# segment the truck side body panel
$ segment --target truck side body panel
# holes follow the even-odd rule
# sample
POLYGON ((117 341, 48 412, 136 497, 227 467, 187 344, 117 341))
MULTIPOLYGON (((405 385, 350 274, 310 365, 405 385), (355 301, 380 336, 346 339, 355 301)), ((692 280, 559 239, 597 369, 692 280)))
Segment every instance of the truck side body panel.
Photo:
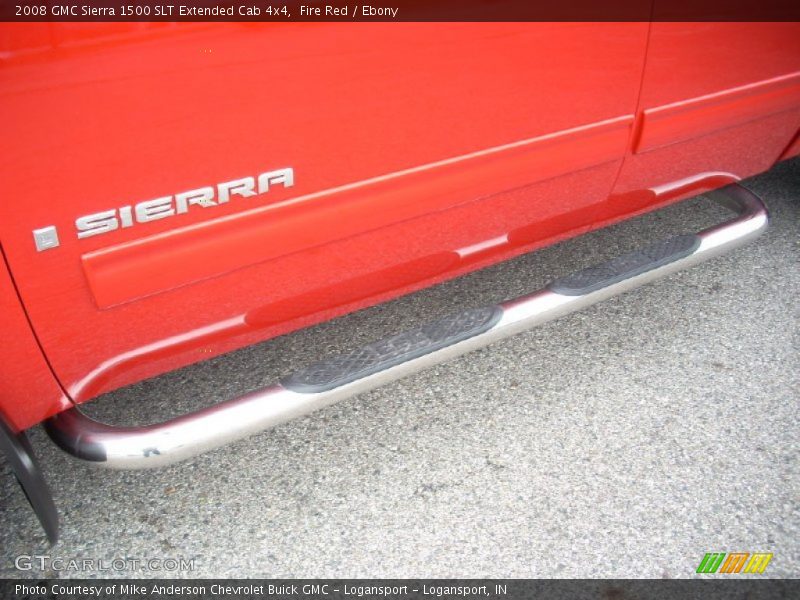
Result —
MULTIPOLYGON (((0 203, 0 236, 10 269, 45 358, 70 398, 81 403, 104 392, 404 294, 768 168, 791 147, 800 125, 800 27, 796 24, 629 23, 333 23, 160 25, 102 24, 3 25, 0 32, 5 59, 0 65, 0 111, 8 118, 1 144, 7 202, 0 203), (60 245, 37 252, 32 231, 54 226, 60 245)), ((41 411, 18 410, 16 398, 2 398, 4 409, 23 428, 64 407, 61 391, 41 411)))

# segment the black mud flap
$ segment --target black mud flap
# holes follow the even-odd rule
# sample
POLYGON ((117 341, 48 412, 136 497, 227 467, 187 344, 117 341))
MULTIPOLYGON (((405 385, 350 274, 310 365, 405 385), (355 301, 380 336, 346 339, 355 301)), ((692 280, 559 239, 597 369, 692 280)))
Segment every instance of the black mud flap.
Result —
POLYGON ((58 514, 49 488, 44 479, 27 436, 23 431, 16 435, 0 417, 0 449, 6 457, 29 502, 42 526, 51 545, 57 543, 59 532, 59 523, 58 514))

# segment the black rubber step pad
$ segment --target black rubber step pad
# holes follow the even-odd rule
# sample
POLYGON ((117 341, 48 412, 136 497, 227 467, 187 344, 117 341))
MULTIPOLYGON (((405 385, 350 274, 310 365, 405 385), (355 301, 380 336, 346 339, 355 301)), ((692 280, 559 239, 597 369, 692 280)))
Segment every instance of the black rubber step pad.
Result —
POLYGON ((689 255, 697 249, 701 241, 697 235, 688 234, 676 236, 597 265, 555 280, 546 287, 552 291, 562 295, 575 296, 584 295, 675 261, 689 255))
POLYGON ((501 318, 502 310, 497 306, 465 310, 426 325, 368 345, 348 354, 322 360, 294 373, 280 382, 284 388, 297 392, 315 393, 329 390, 461 341, 488 330, 501 318))

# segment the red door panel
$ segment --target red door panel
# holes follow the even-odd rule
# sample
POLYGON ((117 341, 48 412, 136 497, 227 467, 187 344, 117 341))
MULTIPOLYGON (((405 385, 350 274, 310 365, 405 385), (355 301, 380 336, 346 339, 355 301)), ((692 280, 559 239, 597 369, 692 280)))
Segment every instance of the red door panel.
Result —
POLYGON ((83 24, 73 32, 65 23, 51 33, 60 43, 49 49, 38 28, 6 25, 2 30, 8 58, 0 68, 0 110, 7 120, 2 146, 7 201, 0 206, 0 235, 31 319, 52 367, 74 399, 81 401, 113 388, 392 297, 594 226, 613 184, 631 132, 648 28, 647 23, 597 24, 334 24, 264 25, 221 24, 117 31, 83 24), (175 194, 292 167, 293 185, 272 185, 269 191, 178 209, 175 194), (118 229, 78 240, 76 218, 112 210, 118 229), (58 229, 60 246, 37 253, 31 231, 53 224, 58 229), (137 205, 159 200, 165 217, 136 223, 137 205))
POLYGON ((699 192, 719 184, 724 179, 733 180, 750 176, 769 169, 786 150, 800 126, 800 23, 670 23, 656 22, 652 25, 637 120, 637 131, 632 150, 626 159, 609 205, 609 216, 626 214, 699 192))

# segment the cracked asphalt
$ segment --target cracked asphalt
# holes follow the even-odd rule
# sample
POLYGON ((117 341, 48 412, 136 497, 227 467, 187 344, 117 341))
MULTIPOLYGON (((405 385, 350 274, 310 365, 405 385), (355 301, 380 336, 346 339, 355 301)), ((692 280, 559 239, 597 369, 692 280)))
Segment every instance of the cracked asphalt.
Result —
MULTIPOLYGON (((718 259, 204 456, 162 470, 123 472, 96 470, 69 459, 36 427, 30 434, 60 509, 63 537, 50 549, 4 460, 0 458, 0 575, 7 577, 77 576, 284 577, 690 577, 705 552, 772 551, 768 577, 800 577, 800 467, 798 457, 800 238, 800 161, 793 160, 744 183, 767 201, 773 216, 771 229, 755 243, 718 259), (16 557, 33 554, 65 559, 139 560, 181 558, 193 562, 194 570, 61 571, 52 567, 17 570, 16 557)), ((539 251, 415 294, 108 394, 91 405, 91 414, 119 422, 159 419, 266 384, 313 357, 344 351, 465 307, 489 304, 536 289, 553 278, 636 247, 653 238, 696 230, 720 219, 724 212, 707 201, 697 199, 539 251)))

